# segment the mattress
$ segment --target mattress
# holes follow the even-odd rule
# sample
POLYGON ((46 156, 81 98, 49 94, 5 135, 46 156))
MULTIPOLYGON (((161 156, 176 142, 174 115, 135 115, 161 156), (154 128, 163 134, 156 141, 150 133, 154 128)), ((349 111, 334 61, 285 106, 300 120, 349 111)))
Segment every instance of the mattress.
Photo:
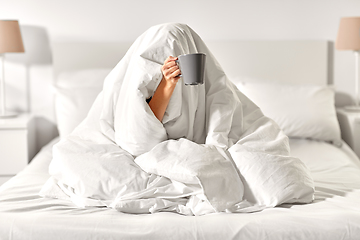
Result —
POLYGON ((360 233, 360 161, 345 143, 340 147, 320 141, 301 139, 290 139, 291 155, 298 157, 309 167, 315 182, 315 201, 310 204, 284 204, 280 206, 253 213, 219 213, 200 216, 185 216, 174 213, 136 214, 125 214, 109 208, 78 208, 69 201, 58 199, 42 198, 38 194, 43 185, 49 177, 48 167, 52 157, 52 146, 59 140, 55 139, 45 147, 39 153, 25 169, 0 187, 0 239, 159 239, 330 239, 359 239, 360 233))

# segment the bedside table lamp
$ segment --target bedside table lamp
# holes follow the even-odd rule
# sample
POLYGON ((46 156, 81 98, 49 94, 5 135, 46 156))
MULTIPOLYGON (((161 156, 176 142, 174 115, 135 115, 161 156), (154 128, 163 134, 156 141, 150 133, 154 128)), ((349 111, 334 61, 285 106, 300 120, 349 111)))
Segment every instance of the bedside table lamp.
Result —
POLYGON ((336 42, 336 49, 341 50, 353 50, 355 55, 355 62, 356 66, 355 71, 355 106, 349 106, 345 107, 346 110, 353 111, 360 111, 359 102, 359 66, 360 44, 360 17, 345 17, 341 18, 336 42))
POLYGON ((6 100, 5 95, 5 82, 4 65, 5 53, 16 52, 24 52, 24 48, 23 44, 19 25, 18 21, 14 20, 0 20, 0 62, 1 60, 0 67, 0 95, 1 101, 0 118, 4 118, 15 117, 17 114, 6 112, 6 108, 5 104, 6 100))

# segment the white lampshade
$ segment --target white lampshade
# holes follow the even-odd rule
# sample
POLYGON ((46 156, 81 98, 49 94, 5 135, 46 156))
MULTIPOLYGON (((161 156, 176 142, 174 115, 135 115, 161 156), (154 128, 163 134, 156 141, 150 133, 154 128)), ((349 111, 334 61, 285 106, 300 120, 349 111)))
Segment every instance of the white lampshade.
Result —
POLYGON ((24 47, 21 35, 19 24, 17 20, 0 20, 0 53, 17 52, 24 52, 24 47))

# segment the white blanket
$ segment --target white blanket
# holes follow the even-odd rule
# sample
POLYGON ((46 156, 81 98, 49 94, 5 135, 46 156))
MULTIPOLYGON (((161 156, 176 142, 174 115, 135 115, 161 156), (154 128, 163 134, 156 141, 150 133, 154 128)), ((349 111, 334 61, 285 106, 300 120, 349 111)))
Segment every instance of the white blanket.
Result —
POLYGON ((262 114, 261 110, 237 89, 228 79, 219 64, 199 36, 188 26, 181 24, 163 24, 149 29, 136 40, 125 56, 106 78, 103 90, 97 98, 87 117, 70 136, 62 140, 54 146, 50 172, 52 176, 44 186, 40 194, 44 196, 69 199, 79 206, 104 206, 111 207, 123 212, 136 213, 144 213, 162 211, 174 211, 184 214, 193 214, 198 215, 222 211, 237 212, 257 211, 264 208, 292 202, 307 203, 312 201, 314 192, 313 182, 307 167, 298 159, 290 157, 288 139, 274 122, 262 114), (180 78, 174 91, 162 122, 157 119, 145 100, 152 96, 162 78, 161 67, 167 57, 196 52, 207 53, 205 83, 197 86, 185 86, 180 78))

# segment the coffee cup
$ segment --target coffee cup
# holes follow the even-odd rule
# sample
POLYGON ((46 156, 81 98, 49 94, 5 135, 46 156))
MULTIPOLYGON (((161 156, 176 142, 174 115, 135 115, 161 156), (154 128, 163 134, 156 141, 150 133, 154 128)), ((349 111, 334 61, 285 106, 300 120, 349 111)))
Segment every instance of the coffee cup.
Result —
POLYGON ((202 53, 194 53, 190 54, 187 54, 178 56, 178 60, 176 60, 177 63, 181 72, 180 76, 183 80, 185 85, 194 85, 203 84, 204 82, 205 68, 206 54, 202 53))

